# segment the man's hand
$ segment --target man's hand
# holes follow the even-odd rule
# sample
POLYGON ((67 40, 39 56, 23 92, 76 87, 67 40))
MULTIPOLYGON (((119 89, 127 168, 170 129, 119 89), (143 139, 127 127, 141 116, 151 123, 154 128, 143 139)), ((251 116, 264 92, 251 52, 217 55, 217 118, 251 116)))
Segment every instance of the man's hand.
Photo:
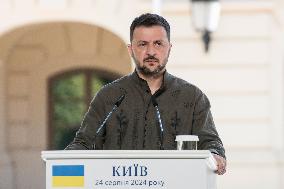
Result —
POLYGON ((216 154, 213 154, 214 157, 217 163, 217 170, 215 172, 219 175, 223 175, 226 171, 226 166, 227 162, 226 164, 226 159, 216 154))

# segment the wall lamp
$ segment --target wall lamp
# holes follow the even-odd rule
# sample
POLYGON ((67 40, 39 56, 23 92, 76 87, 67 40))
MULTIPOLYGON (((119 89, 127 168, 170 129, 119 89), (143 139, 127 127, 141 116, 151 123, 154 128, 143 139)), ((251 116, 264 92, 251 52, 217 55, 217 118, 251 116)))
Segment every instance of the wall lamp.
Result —
POLYGON ((216 30, 218 26, 220 15, 220 4, 219 0, 191 0, 192 6, 192 20, 195 30, 202 33, 202 39, 204 43, 206 54, 209 50, 209 47, 211 39, 211 33, 215 31, 217 31, 216 30))

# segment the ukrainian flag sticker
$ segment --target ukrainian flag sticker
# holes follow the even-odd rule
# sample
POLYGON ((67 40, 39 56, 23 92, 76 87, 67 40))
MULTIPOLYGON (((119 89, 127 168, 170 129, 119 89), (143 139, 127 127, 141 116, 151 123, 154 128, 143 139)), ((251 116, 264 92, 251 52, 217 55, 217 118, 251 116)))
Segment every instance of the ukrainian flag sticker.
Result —
POLYGON ((55 187, 84 187, 84 165, 53 165, 52 168, 52 186, 55 187))

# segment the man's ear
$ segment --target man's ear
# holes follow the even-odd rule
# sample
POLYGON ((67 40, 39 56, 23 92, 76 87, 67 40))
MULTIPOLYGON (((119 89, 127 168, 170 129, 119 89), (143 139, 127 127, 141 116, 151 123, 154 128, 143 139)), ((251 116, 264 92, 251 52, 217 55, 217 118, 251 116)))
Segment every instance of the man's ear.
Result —
POLYGON ((170 43, 169 53, 168 51, 169 55, 170 54, 172 46, 172 43, 170 43))
POLYGON ((131 57, 132 55, 132 45, 131 44, 127 44, 128 53, 129 53, 131 57))

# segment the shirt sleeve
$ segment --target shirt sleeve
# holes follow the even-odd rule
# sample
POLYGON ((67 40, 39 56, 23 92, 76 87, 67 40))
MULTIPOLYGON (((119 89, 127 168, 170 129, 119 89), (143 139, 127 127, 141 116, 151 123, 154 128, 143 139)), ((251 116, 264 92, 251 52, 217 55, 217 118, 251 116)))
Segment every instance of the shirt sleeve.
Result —
POLYGON ((105 130, 103 128, 98 135, 96 132, 101 122, 102 122, 105 110, 105 104, 102 97, 101 96, 100 91, 94 98, 91 103, 87 112, 84 117, 80 128, 76 133, 76 135, 72 142, 64 149, 67 150, 89 150, 94 149, 94 145, 96 150, 97 149, 102 149, 102 148, 104 141, 104 134, 105 130))
POLYGON ((206 95, 201 92, 197 95, 194 111, 193 118, 193 128, 192 132, 193 134, 198 135, 199 139, 198 145, 198 149, 204 150, 208 150, 225 158, 225 150, 222 142, 216 129, 210 109, 210 103, 206 95))

